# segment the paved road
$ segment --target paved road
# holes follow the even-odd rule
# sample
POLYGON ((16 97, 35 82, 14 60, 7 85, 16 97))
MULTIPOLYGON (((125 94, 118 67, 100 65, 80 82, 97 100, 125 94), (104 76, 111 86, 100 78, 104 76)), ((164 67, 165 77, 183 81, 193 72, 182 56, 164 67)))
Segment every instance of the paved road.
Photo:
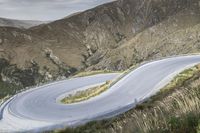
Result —
POLYGON ((63 96, 73 92, 77 90, 84 89, 88 88, 89 86, 103 83, 108 80, 115 78, 120 75, 115 73, 111 74, 102 74, 86 77, 70 79, 53 83, 33 89, 29 91, 24 92, 15 96, 2 106, 2 118, 0 121, 0 132, 6 131, 8 132, 35 131, 35 132, 67 126, 72 126, 85 123, 86 122, 98 119, 102 119, 107 117, 111 117, 124 112, 134 107, 136 103, 145 99, 154 94, 158 91, 165 85, 177 74, 181 71, 196 64, 200 63, 200 55, 193 55, 191 56, 185 56, 179 57, 169 58, 148 63, 144 64, 124 77, 114 85, 107 91, 98 96, 82 102, 73 104, 65 105, 61 104, 58 99, 63 96))

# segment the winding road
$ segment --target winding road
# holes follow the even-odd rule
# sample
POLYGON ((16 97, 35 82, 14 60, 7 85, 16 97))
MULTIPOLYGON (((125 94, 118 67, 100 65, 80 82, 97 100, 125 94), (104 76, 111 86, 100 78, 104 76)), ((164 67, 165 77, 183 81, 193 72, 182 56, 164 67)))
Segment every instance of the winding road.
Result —
POLYGON ((69 79, 52 83, 47 85, 41 86, 18 94, 14 96, 3 104, 0 108, 1 115, 0 126, 0 132, 28 132, 26 131, 36 132, 69 126, 74 126, 85 123, 90 121, 112 117, 116 115, 120 114, 134 107, 138 101, 140 102, 156 93, 163 87, 172 80, 173 77, 185 69, 193 66, 200 63, 200 55, 193 55, 189 56, 184 56, 168 58, 147 63, 142 65, 125 76, 106 91, 101 94, 100 95, 85 101, 77 103, 64 105, 59 102, 59 99, 68 94, 76 92, 78 90, 82 90, 95 85, 104 83, 108 80, 116 79, 120 75, 116 73, 108 74, 98 74, 98 75, 69 79))

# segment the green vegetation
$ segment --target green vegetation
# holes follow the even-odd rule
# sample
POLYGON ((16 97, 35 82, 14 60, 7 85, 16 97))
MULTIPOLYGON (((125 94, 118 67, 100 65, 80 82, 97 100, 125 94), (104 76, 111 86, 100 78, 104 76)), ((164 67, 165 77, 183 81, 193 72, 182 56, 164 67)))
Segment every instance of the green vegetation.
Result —
POLYGON ((178 75, 166 86, 156 95, 151 98, 145 102, 137 106, 133 109, 117 117, 105 120, 99 121, 90 122, 85 125, 74 128, 68 128, 64 130, 60 130, 55 132, 66 133, 106 133, 123 132, 130 133, 134 132, 159 133, 169 133, 167 132, 174 133, 200 133, 200 73, 200 66, 198 65, 182 72, 178 75))
POLYGON ((10 97, 14 95, 22 89, 22 87, 12 84, 0 81, 0 105, 5 101, 9 99, 10 97))
POLYGON ((14 85, 15 84, 12 84, 0 81, 0 99, 1 99, 9 95, 13 95, 17 93, 17 92, 21 90, 22 87, 14 85))
POLYGON ((200 65, 196 65, 198 66, 195 66, 191 68, 185 70, 177 75, 168 85, 164 87, 165 88, 160 91, 165 91, 175 87, 178 86, 182 85, 183 83, 183 82, 192 77, 198 72, 200 71, 200 65))
POLYGON ((79 102, 86 100, 87 100, 100 94, 104 92, 109 88, 111 81, 107 81, 105 84, 98 86, 87 89, 88 90, 79 91, 75 94, 74 95, 70 95, 61 100, 61 102, 65 104, 69 104, 79 102))

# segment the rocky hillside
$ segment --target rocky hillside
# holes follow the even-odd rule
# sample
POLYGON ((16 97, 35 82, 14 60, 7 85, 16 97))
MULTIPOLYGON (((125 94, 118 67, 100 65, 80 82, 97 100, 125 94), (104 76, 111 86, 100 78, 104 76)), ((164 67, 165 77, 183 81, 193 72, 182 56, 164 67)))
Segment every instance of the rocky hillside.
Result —
POLYGON ((28 28, 42 24, 47 23, 47 22, 40 21, 26 20, 17 20, 4 18, 0 18, 0 26, 3 27, 9 27, 24 28, 28 28))
POLYGON ((144 30, 136 35, 130 39, 127 39, 123 44, 109 52, 100 62, 88 68, 89 69, 103 69, 105 68, 118 70, 125 69, 137 63, 148 60, 157 59, 168 56, 191 53, 200 53, 200 10, 198 9, 186 8, 176 14, 166 18, 166 19, 158 24, 144 30))
POLYGON ((198 52, 200 47, 199 38, 199 28, 200 17, 199 4, 198 0, 120 0, 100 6, 90 10, 51 23, 30 28, 26 30, 22 29, 6 27, 0 27, 0 57, 8 63, 8 67, 3 68, 1 71, 1 79, 6 82, 16 83, 25 86, 31 85, 48 80, 53 80, 63 76, 67 77, 77 71, 84 70, 108 69, 111 70, 123 70, 134 64, 142 61, 164 56, 179 54, 184 53, 198 52), (31 77, 32 83, 26 80, 31 77))

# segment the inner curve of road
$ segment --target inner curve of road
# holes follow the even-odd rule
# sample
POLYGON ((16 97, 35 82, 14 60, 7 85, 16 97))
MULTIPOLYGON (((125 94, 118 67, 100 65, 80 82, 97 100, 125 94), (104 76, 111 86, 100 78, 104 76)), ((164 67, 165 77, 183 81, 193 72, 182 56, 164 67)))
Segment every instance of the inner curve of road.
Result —
POLYGON ((173 77, 185 69, 193 66, 200 63, 200 55, 193 55, 189 56, 183 56, 168 58, 147 63, 142 65, 125 76, 106 91, 99 95, 88 100, 77 103, 71 104, 61 104, 59 101, 59 97, 69 94, 81 89, 82 90, 94 85, 101 84, 109 80, 117 78, 120 75, 116 73, 108 74, 100 74, 92 76, 82 77, 78 78, 74 78, 56 82, 38 87, 32 89, 18 94, 14 96, 3 104, 0 108, 1 117, 0 124, 0 132, 28 132, 26 131, 36 132, 69 126, 74 126, 78 125, 83 124, 90 121, 112 117, 125 112, 134 107, 136 104, 153 95, 173 79, 173 77))

